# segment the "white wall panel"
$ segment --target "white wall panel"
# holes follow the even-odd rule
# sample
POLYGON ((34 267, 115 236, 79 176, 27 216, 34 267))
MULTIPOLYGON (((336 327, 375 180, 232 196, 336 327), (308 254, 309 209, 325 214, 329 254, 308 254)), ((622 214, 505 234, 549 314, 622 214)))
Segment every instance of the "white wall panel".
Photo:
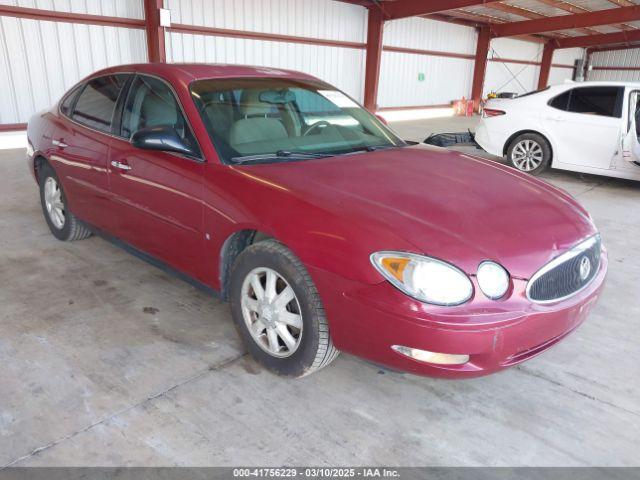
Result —
POLYGON ((520 94, 535 90, 537 86, 539 74, 539 66, 535 65, 527 65, 512 63, 488 61, 483 91, 483 97, 492 92, 514 92, 520 94))
MULTIPOLYGON (((580 48, 573 48, 571 49, 562 49, 554 51, 553 60, 553 64, 574 65, 576 60, 581 59, 584 55, 584 49, 580 48)), ((552 67, 549 76, 549 85, 564 83, 566 80, 570 80, 573 78, 574 70, 569 68, 552 67)))
POLYGON ((474 55, 476 50, 477 33, 474 28, 438 21, 419 18, 409 18, 386 22, 384 29, 384 45, 408 48, 449 52, 474 55))
POLYGON ((333 0, 164 0, 166 8, 171 10, 172 22, 212 27, 306 37, 358 42, 366 42, 366 31, 367 13, 364 7, 333 0))
POLYGON ((496 38, 491 41, 490 45, 489 58, 504 58, 521 60, 539 62, 542 56, 543 44, 532 42, 507 38, 496 38))
POLYGON ((554 51, 553 59, 553 63, 560 64, 573 65, 576 59, 581 59, 584 55, 584 48, 570 48, 568 49, 560 49, 554 51))
MULTIPOLYGON (((380 107, 422 106, 447 104, 454 100, 470 96, 473 72, 473 60, 429 55, 413 54, 385 51, 382 55, 378 102, 380 107), (424 74, 424 80, 419 80, 420 73, 424 74)), ((475 54, 477 36, 476 29, 438 21, 419 18, 409 18, 385 23, 383 41, 385 46, 389 46, 472 55, 475 54)))
MULTIPOLYGON (((640 49, 628 49, 624 50, 594 52, 591 56, 590 62, 592 66, 609 67, 640 67, 640 49)), ((615 81, 640 81, 640 70, 590 70, 587 76, 588 80, 615 81)))
POLYGON ((171 32, 166 34, 167 54, 167 61, 172 62, 223 63, 263 66, 301 71, 318 77, 336 86, 358 100, 362 101, 362 94, 364 70, 364 50, 358 49, 312 45, 293 43, 255 40, 203 35, 186 34, 171 32))
POLYGON ((473 71, 473 60, 460 59, 392 52, 383 52, 379 89, 378 103, 380 107, 422 106, 447 104, 454 100, 463 97, 469 98, 471 90, 473 71), (420 82, 418 78, 419 73, 424 73, 424 80, 420 82))
POLYGON ((574 70, 569 68, 552 67, 550 71, 549 76, 548 85, 562 84, 567 80, 572 80, 574 72, 574 70))
POLYGON ((543 44, 507 38, 498 38, 491 41, 488 58, 496 61, 488 61, 483 91, 483 95, 493 92, 515 92, 519 94, 525 93, 536 89, 539 75, 539 66, 498 61, 502 58, 536 62, 541 62, 543 44))
POLYGON ((0 124, 26 122, 33 113, 53 105, 67 89, 83 77, 97 70, 108 66, 126 63, 144 62, 147 58, 145 34, 143 30, 18 19, 10 17, 0 17, 0 91, 5 96, 0 104, 0 124))
POLYGON ((109 16, 141 19, 144 17, 143 4, 142 0, 0 0, 0 4, 7 5, 58 11, 63 12, 80 13, 109 16))

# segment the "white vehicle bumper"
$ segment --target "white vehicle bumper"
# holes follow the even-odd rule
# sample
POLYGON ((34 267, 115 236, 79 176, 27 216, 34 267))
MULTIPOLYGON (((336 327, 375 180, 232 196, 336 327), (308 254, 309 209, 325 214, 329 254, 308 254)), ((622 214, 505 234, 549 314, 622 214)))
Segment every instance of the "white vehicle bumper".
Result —
POLYGON ((496 156, 503 157, 503 151, 504 143, 503 134, 496 132, 492 132, 487 128, 486 124, 482 119, 475 133, 475 141, 487 152, 496 156))

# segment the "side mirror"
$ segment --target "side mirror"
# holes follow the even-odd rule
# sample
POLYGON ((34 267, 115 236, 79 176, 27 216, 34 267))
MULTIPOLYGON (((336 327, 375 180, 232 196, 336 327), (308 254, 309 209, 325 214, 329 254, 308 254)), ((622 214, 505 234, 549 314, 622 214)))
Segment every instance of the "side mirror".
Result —
POLYGON ((193 149, 188 145, 184 141, 173 127, 169 126, 160 126, 158 127, 145 128, 135 132, 132 136, 130 142, 133 146, 141 149, 174 152, 186 155, 194 155, 193 149))

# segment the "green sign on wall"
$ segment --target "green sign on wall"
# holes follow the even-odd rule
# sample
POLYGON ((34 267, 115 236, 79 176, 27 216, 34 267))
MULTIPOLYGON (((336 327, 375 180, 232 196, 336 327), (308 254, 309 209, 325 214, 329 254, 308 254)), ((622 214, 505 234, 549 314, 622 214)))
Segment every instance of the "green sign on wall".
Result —
POLYGON ((418 81, 421 82, 425 80, 425 74, 423 72, 419 72, 421 73, 418 73, 418 81))

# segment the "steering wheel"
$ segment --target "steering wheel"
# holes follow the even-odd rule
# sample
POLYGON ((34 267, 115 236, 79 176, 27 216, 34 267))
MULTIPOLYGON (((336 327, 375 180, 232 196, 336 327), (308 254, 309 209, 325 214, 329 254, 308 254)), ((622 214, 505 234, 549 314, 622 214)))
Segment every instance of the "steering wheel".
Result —
POLYGON ((313 131, 317 129, 322 128, 330 127, 333 125, 329 122, 324 120, 321 120, 317 122, 308 127, 303 134, 303 136, 307 136, 308 135, 313 131))

